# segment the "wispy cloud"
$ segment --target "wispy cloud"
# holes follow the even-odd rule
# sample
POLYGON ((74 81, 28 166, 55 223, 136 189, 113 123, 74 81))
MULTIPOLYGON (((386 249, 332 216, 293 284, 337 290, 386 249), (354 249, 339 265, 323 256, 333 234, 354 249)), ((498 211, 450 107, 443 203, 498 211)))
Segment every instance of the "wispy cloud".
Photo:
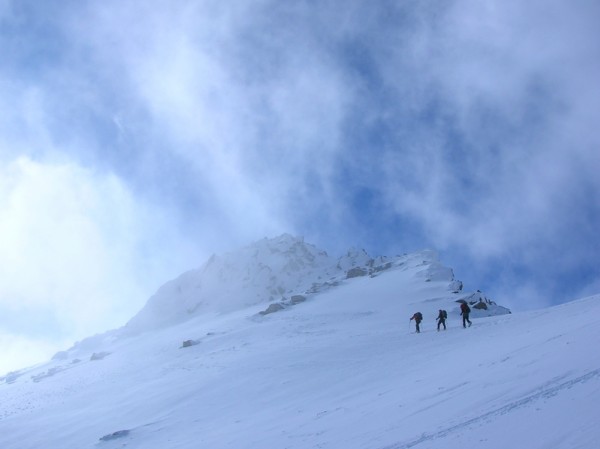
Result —
POLYGON ((89 332, 88 322, 99 322, 98 331, 116 319, 122 321, 126 320, 143 299, 140 281, 146 270, 155 271, 151 261, 139 258, 152 231, 158 233, 161 225, 159 217, 151 217, 149 211, 134 203, 134 199, 116 177, 98 175, 89 170, 69 164, 41 164, 26 158, 21 158, 0 170, 0 258, 3 269, 0 275, 0 299, 5 308, 26 310, 38 307, 53 309, 64 331, 89 332), (143 219, 154 220, 142 224, 143 219))
POLYGON ((165 269, 173 276, 197 263, 198 254, 191 254, 172 228, 173 222, 162 217, 162 211, 138 202, 124 184, 115 176, 101 174, 70 163, 48 163, 36 162, 27 157, 20 157, 0 169, 0 264, 3 268, 0 273, 0 307, 3 317, 0 328, 9 340, 31 345, 44 340, 28 357, 65 343, 123 324, 142 306, 147 298, 164 280, 165 269))

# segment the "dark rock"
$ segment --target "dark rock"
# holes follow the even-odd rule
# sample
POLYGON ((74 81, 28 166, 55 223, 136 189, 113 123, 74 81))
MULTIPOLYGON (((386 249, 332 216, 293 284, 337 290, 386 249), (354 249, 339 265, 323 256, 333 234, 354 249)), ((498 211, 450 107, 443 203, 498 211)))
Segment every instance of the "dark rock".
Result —
POLYGON ((450 285, 450 289, 452 292, 453 293, 459 293, 463 288, 463 284, 461 281, 455 280, 450 285))
POLYGON ((384 271, 389 269, 392 267, 392 263, 391 262, 385 263, 387 264, 377 266, 373 268, 373 272, 377 273, 378 272, 384 271))
POLYGON ((279 303, 272 303, 274 304, 270 304, 269 306, 266 310, 259 312, 261 315, 265 315, 279 311, 285 308, 284 307, 284 306, 279 303))
POLYGON ((346 277, 347 279, 364 276, 368 274, 368 272, 365 268, 359 267, 355 267, 347 271, 346 277))
POLYGON ((305 296, 301 295, 293 295, 291 298, 291 303, 294 305, 298 304, 302 302, 306 301, 307 298, 305 296))
POLYGON ((181 348, 184 348, 192 346, 199 344, 199 341, 189 339, 191 340, 187 340, 183 341, 181 348))
POLYGON ((109 352, 100 352, 98 353, 93 353, 91 357, 90 358, 91 361, 94 361, 101 360, 110 354, 109 352))
POLYGON ((130 434, 130 430, 124 429, 126 430, 120 430, 104 436, 100 438, 100 441, 108 441, 124 437, 130 434))

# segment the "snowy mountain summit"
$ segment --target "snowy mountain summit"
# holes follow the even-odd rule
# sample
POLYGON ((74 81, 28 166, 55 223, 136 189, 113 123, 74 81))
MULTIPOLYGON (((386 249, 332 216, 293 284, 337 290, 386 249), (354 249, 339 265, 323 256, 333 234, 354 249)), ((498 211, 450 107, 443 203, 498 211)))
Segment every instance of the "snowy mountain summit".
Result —
POLYGON ((350 279, 363 276, 374 277, 388 271, 414 269, 416 277, 426 282, 435 281, 447 282, 449 291, 459 295, 456 299, 467 300, 480 309, 485 316, 509 313, 508 309, 498 306, 479 292, 461 295, 462 283, 454 279, 453 271, 440 263, 435 252, 427 250, 408 255, 389 257, 370 257, 365 250, 350 249, 344 256, 335 259, 300 237, 284 234, 275 238, 260 240, 236 251, 219 256, 213 255, 201 268, 187 272, 162 286, 149 300, 147 304, 125 327, 131 332, 145 331, 186 321, 198 315, 213 312, 221 313, 228 312, 259 304, 270 304, 263 314, 281 310, 315 296, 327 289, 338 286, 350 279))

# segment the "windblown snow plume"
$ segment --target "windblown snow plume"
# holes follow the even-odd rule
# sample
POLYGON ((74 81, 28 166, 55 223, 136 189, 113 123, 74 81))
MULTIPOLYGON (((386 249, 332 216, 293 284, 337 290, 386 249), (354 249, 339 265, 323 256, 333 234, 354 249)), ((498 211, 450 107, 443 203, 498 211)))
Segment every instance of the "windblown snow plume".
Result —
MULTIPOLYGON (((182 322, 200 314, 229 312, 261 303, 275 303, 277 309, 292 301, 292 297, 309 296, 338 285, 346 279, 364 276, 375 276, 384 271, 394 268, 418 267, 417 276, 426 281, 439 281, 448 282, 448 288, 458 294, 462 288, 462 283, 455 280, 452 270, 442 265, 434 251, 424 251, 408 255, 389 257, 372 257, 363 250, 352 248, 339 258, 332 258, 324 251, 304 241, 303 237, 293 237, 287 233, 275 238, 264 239, 233 252, 219 256, 214 254, 201 268, 187 272, 162 286, 149 300, 147 304, 126 326, 128 331, 138 332, 182 322)), ((492 314, 508 312, 498 309, 492 314)), ((484 304, 493 306, 487 298, 484 304)))

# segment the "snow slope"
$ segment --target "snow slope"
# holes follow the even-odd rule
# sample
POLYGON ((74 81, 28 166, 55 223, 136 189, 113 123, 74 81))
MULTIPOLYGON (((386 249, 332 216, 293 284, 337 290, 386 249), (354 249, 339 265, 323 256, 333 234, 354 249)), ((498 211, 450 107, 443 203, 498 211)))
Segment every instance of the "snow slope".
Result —
POLYGON ((596 350, 600 339, 600 295, 536 312, 474 317, 472 328, 462 329, 456 300, 480 293, 453 293, 456 285, 439 263, 418 253, 395 260, 391 267, 370 275, 336 280, 337 284, 306 295, 306 300, 264 316, 265 302, 260 302, 224 313, 212 309, 200 314, 172 316, 157 329, 118 330, 83 341, 50 362, 0 378, 0 449, 170 448, 465 448, 596 448, 600 439, 599 417, 600 383, 600 356, 596 350), (436 332, 434 319, 440 307, 449 310, 448 331, 436 332), (418 309, 424 314, 423 333, 415 334, 408 319, 418 309), (182 348, 187 339, 194 344, 182 348))

